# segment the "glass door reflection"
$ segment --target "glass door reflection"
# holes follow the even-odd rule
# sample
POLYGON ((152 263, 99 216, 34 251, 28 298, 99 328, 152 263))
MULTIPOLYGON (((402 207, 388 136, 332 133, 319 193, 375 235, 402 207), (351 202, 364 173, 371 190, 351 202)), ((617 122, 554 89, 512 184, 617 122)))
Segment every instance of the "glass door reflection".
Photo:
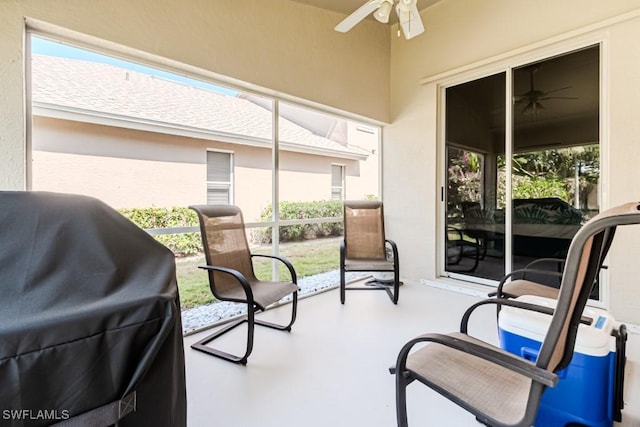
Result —
POLYGON ((504 201, 504 166, 499 165, 499 154, 504 152, 505 140, 505 73, 500 73, 446 89, 446 143, 447 179, 444 194, 447 212, 446 221, 445 270, 449 273, 462 274, 480 279, 498 280, 505 274, 504 257, 504 204, 500 199, 501 193, 504 201))
MULTIPOLYGON (((599 47, 595 46, 513 69, 514 98, 513 119, 514 126, 512 166, 511 176, 512 194, 513 269, 523 268, 531 262, 543 258, 565 259, 572 238, 584 222, 599 211, 598 188, 600 179, 599 120, 599 47)), ((559 262, 546 262, 545 268, 560 270, 563 265, 559 262)), ((553 279, 551 285, 559 286, 559 279, 553 279)), ((536 281, 550 281, 541 276, 536 281)), ((598 292, 595 288, 593 296, 597 297, 598 292)))

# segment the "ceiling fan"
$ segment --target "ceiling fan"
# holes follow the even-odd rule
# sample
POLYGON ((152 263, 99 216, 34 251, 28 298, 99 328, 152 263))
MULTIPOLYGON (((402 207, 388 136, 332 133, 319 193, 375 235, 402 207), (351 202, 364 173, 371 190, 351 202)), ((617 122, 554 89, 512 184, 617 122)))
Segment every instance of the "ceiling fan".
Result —
POLYGON ((515 104, 524 104, 522 111, 523 114, 533 113, 534 117, 539 112, 537 111, 545 108, 541 101, 544 101, 554 99, 570 99, 577 100, 577 97, 551 96, 553 94, 571 88, 571 86, 562 87, 546 92, 534 88, 534 74, 539 70, 539 66, 533 66, 526 69, 529 73, 529 91, 526 92, 520 95, 515 95, 515 104))
POLYGON ((374 18, 380 22, 387 23, 394 5, 398 18, 398 20, 406 39, 410 39, 424 32, 424 28, 417 6, 417 0, 369 0, 363 5, 338 24, 334 29, 339 32, 347 32, 357 24, 369 15, 373 13, 374 18))

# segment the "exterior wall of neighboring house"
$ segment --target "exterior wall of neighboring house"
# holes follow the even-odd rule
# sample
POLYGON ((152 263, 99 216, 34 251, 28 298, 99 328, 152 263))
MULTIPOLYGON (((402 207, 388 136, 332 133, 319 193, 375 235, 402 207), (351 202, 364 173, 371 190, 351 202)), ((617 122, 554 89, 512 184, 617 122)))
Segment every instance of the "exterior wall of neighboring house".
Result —
MULTIPOLYGON (((44 117, 35 116, 33 123, 33 188, 39 190, 84 194, 99 198, 116 208, 168 207, 207 203, 207 150, 219 150, 233 154, 233 203, 241 206, 247 221, 258 221, 261 210, 271 202, 272 192, 271 149, 232 143, 185 137, 44 117)), ((360 198, 377 190, 377 170, 367 166, 362 169, 358 160, 283 151, 280 156, 280 199, 290 201, 331 200, 331 165, 338 163, 345 166, 348 177, 347 197, 360 198)))

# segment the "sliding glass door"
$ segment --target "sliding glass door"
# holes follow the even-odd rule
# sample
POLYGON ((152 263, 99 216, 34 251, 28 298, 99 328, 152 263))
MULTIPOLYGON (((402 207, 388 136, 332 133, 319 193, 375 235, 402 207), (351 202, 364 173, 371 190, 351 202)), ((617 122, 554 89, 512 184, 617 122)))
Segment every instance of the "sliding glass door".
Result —
POLYGON ((446 140, 447 182, 445 194, 446 202, 446 271, 483 279, 498 280, 505 274, 504 251, 504 216, 499 195, 504 193, 504 165, 499 164, 499 155, 505 151, 505 122, 504 107, 506 76, 504 72, 448 88, 446 92, 446 140))
MULTIPOLYGON (((600 117, 600 47, 596 45, 543 60, 520 65, 501 73, 446 88, 445 93, 446 189, 443 193, 446 205, 445 273, 452 276, 463 275, 465 279, 480 282, 499 280, 506 272, 522 267, 539 258, 565 259, 570 240, 583 223, 599 211, 600 159, 599 129, 600 117), (512 101, 507 103, 507 91, 512 101)), ((558 268, 557 264, 551 263, 547 268, 558 268)))

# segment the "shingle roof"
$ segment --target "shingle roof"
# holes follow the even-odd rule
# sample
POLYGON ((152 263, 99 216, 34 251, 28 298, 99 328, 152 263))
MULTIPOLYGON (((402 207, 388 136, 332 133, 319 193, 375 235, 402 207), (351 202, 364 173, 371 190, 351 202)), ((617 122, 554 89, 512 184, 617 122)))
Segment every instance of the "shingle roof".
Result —
MULTIPOLYGON (((269 141, 272 137, 272 112, 246 99, 223 94, 108 64, 42 55, 32 55, 32 96, 34 103, 77 109, 193 128, 218 133, 269 141)), ((279 122, 280 140, 294 145, 330 151, 338 154, 363 156, 368 153, 357 147, 348 146, 318 135, 299 125, 281 117, 279 122)))

